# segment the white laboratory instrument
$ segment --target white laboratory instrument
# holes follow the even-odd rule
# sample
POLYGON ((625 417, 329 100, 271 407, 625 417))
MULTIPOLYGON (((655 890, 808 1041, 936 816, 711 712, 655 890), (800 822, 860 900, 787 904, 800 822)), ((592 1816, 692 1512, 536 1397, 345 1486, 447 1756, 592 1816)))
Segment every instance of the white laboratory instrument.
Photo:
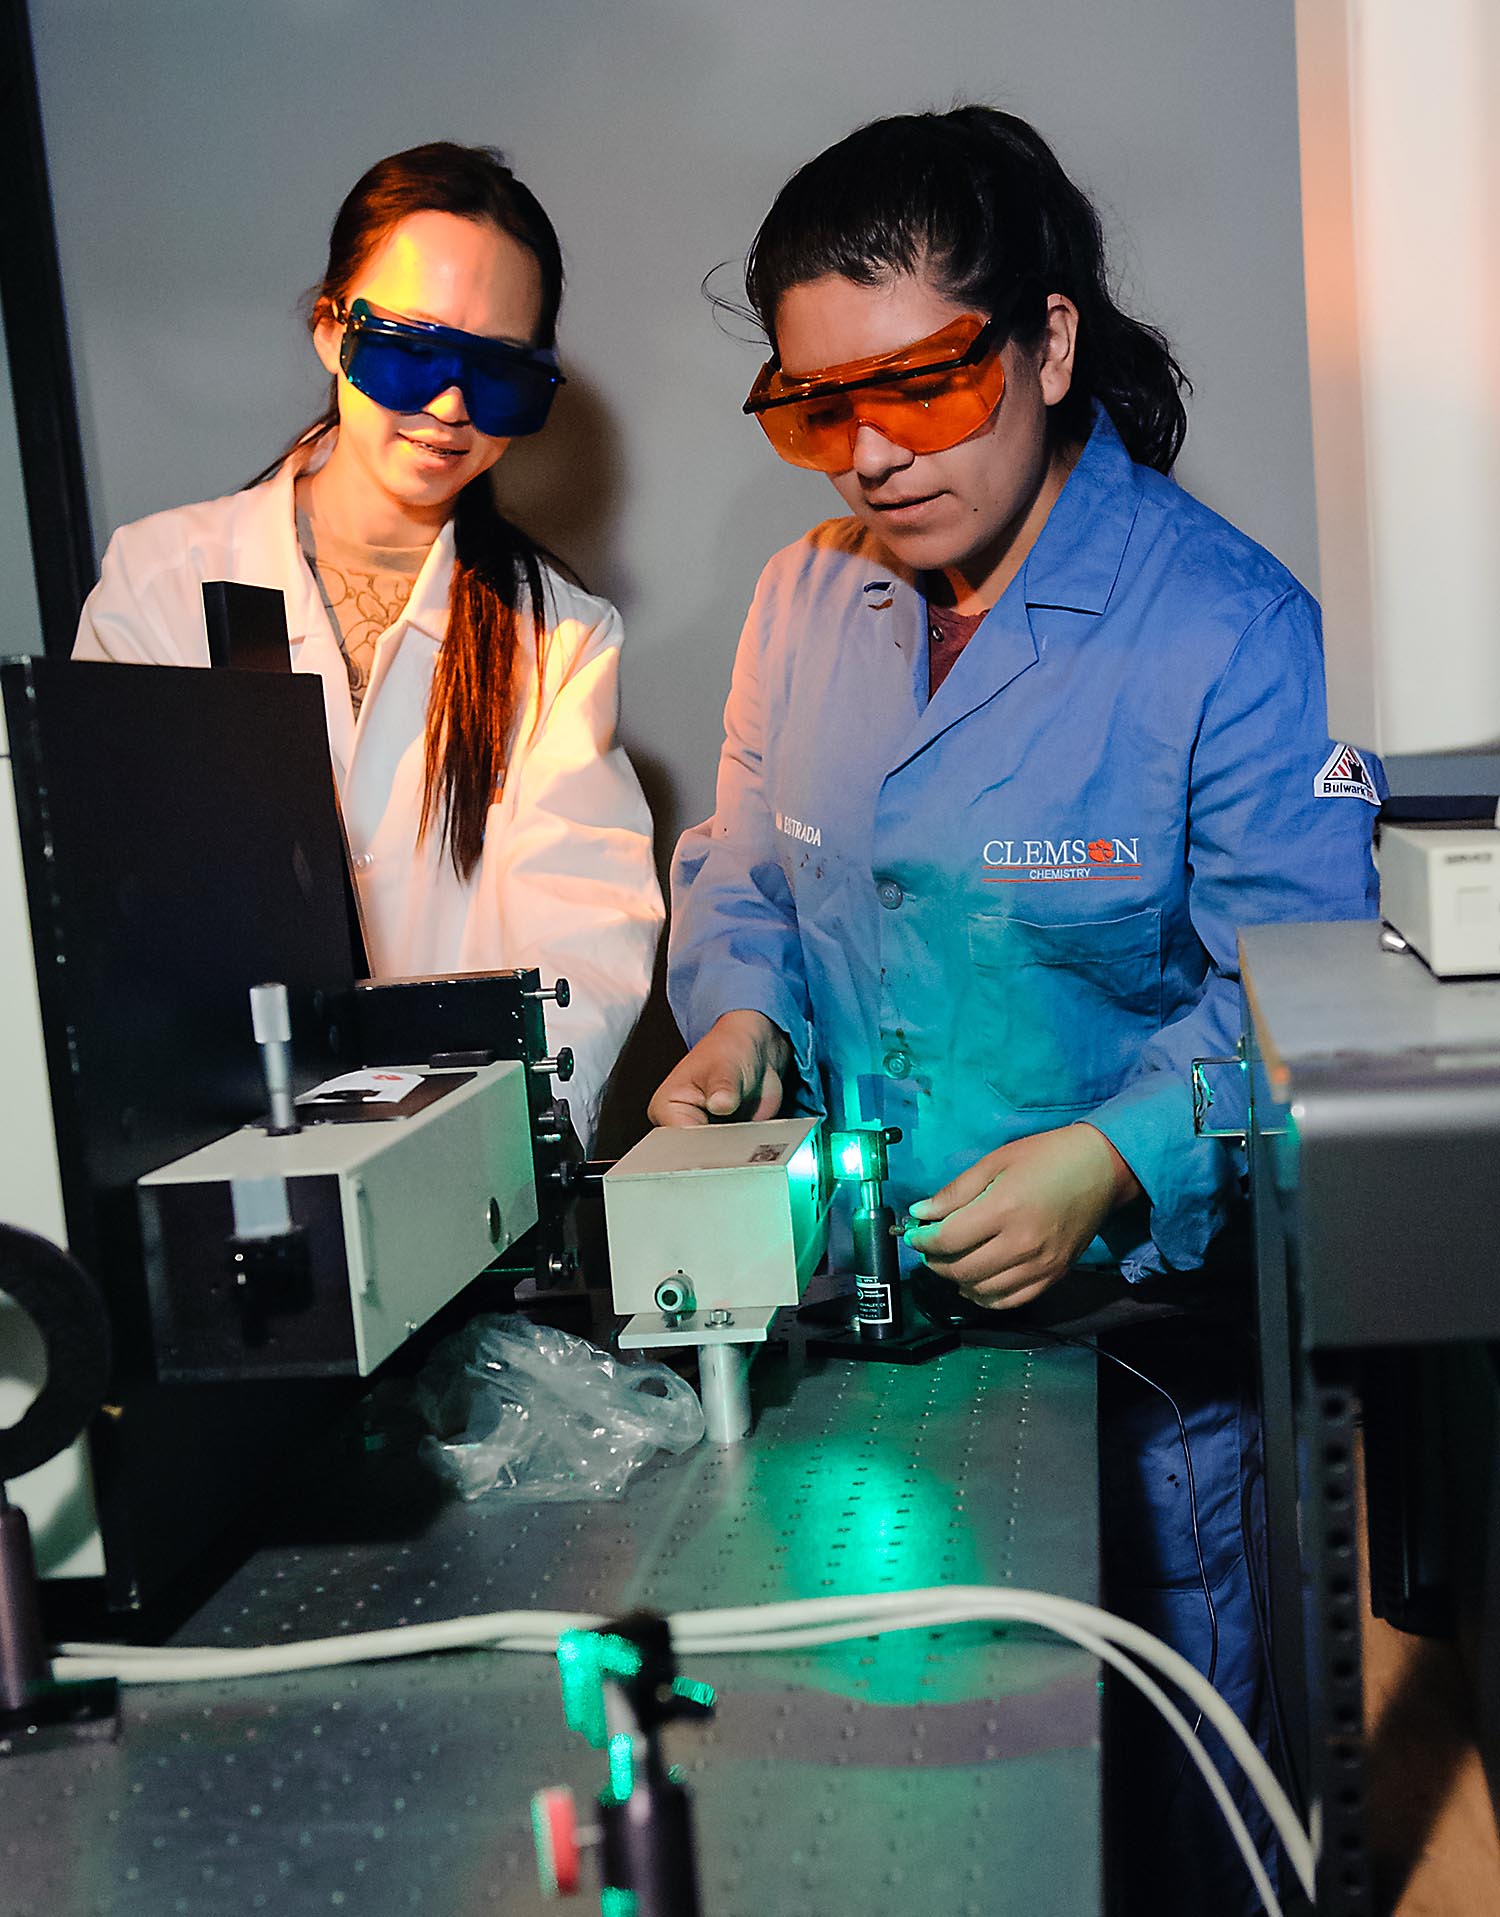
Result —
POLYGON ((792 1118, 765 1122, 659 1129, 643 1139, 604 1174, 603 1187, 615 1309, 630 1316, 618 1339, 624 1350, 688 1344, 699 1349, 700 1385, 708 1434, 716 1443, 736 1443, 749 1431, 748 1365, 752 1348, 763 1343, 778 1309, 797 1304, 825 1249, 832 1183, 816 1118, 792 1118))

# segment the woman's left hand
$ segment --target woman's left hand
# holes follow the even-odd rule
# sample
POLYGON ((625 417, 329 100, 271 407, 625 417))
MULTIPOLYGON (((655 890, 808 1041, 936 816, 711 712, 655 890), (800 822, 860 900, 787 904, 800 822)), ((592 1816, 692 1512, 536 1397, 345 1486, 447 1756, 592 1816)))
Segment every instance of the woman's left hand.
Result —
POLYGON ((1140 1187, 1124 1160, 1100 1131, 1082 1122, 1012 1142, 987 1154, 932 1197, 912 1204, 905 1240, 937 1275, 953 1280, 971 1302, 996 1310, 1029 1303, 1066 1273, 1112 1211, 1139 1194, 1140 1187))

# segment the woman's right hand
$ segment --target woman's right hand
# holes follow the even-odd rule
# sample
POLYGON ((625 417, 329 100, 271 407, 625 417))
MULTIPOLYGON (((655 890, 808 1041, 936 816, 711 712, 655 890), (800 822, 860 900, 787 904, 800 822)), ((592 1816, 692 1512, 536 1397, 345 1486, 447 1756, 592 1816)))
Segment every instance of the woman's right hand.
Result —
POLYGON ((761 1012, 741 1009, 723 1014, 661 1084, 648 1107, 648 1118, 656 1126, 703 1126, 716 1119, 760 1120, 777 1117, 783 1105, 792 1058, 791 1044, 780 1028, 761 1012))

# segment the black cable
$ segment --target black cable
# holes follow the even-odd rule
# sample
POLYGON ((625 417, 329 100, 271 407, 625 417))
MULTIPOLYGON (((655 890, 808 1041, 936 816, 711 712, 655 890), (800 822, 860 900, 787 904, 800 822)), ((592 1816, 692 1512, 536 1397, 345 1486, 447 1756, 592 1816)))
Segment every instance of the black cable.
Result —
MULTIPOLYGON (((1183 1457, 1189 1499, 1190 1517, 1195 1553, 1210 1628, 1210 1657, 1206 1678, 1211 1687, 1216 1676, 1220 1641, 1219 1625, 1202 1545, 1195 1477, 1186 1425, 1180 1407, 1166 1388, 1130 1363, 1091 1339, 1067 1336, 1049 1328, 1027 1326, 1025 1336, 1039 1335, 1058 1344, 1088 1351, 1098 1358, 1105 1358, 1150 1388, 1166 1401, 1176 1420, 1183 1457)), ((1190 1759, 1186 1748, 1165 1798, 1162 1815, 1164 1829, 1190 1759)), ((1203 1723, 1203 1715, 1200 1709, 1193 1724, 1193 1735, 1197 1735, 1203 1723)))
MULTIPOLYGON (((1238 1526, 1252 1612, 1266 1676, 1267 1693, 1281 1773, 1299 1818, 1306 1823, 1306 1803, 1291 1756, 1291 1750, 1271 1644, 1268 1600, 1257 1575, 1255 1555, 1251 1543, 1248 1505, 1250 1488, 1242 1473, 1238 1503, 1238 1526)), ((1180 1409, 1165 1388, 1117 1355, 1084 1338, 1068 1338, 1044 1328, 1033 1328, 1061 1343, 1087 1349, 1115 1363, 1166 1398, 1177 1420, 1184 1456, 1196 1555, 1210 1620, 1211 1654, 1207 1678, 1212 1685, 1216 1671, 1218 1647, 1218 1626, 1199 1535, 1195 1484, 1187 1435, 1180 1409)), ((1166 1798, 1163 1814, 1164 1827, 1189 1760, 1185 1751, 1166 1798)), ((1193 1723, 1195 1736, 1202 1723, 1201 1711, 1193 1723)))
POLYGON ((1242 1479, 1239 1504, 1239 1522, 1242 1551, 1245 1559, 1252 1609, 1264 1665, 1272 1725, 1284 1785, 1303 1824, 1307 1822, 1306 1801, 1292 1756, 1275 1664, 1272 1652, 1268 1595, 1259 1583, 1254 1553, 1251 1547, 1248 1505, 1250 1485, 1242 1479))

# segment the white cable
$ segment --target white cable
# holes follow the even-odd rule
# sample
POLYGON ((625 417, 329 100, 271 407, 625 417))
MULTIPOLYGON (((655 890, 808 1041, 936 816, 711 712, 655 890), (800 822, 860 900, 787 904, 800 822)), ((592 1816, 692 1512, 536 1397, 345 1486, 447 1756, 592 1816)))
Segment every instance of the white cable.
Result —
MULTIPOLYGON (((872 1612, 889 1628, 900 1618, 899 1628, 985 1620, 1030 1620, 1055 1630, 1072 1622, 1096 1629, 1163 1673, 1192 1699, 1219 1731, 1266 1808, 1310 1897, 1315 1869, 1314 1848, 1268 1764, 1232 1710, 1192 1665, 1149 1633, 1096 1607, 1041 1593, 973 1587, 938 1587, 921 1591, 699 1613, 674 1621, 674 1641, 684 1650, 713 1650, 726 1655, 743 1642, 740 1627, 760 1622, 773 1610, 795 1626, 801 1613, 862 1612, 837 1634, 844 1638, 869 1635, 872 1612), (913 1600, 926 1600, 933 1608, 914 1621, 909 1615, 913 1600), (714 1625, 727 1626, 718 1637, 704 1637, 714 1625)), ((822 1627, 797 1634, 778 1633, 777 1646, 786 1650, 829 1641, 832 1633, 822 1627)))
MULTIPOLYGON (((1224 1817, 1264 1905, 1272 1917, 1281 1917, 1281 1910, 1250 1834, 1226 1786, 1197 1734, 1152 1678, 1127 1653, 1069 1620, 1059 1618, 1046 1623, 1050 1632, 1067 1638, 1119 1671, 1147 1697, 1182 1741, 1224 1817)), ((849 1619, 841 1624, 759 1636, 740 1634, 680 1640, 674 1632, 674 1645, 686 1655, 732 1655, 757 1650, 788 1650, 871 1636, 870 1619, 849 1619)), ((900 1616, 899 1629, 928 1629, 957 1621, 946 1608, 900 1616)), ((1292 1849, 1307 1843, 1289 1804, 1285 1805, 1291 1828, 1284 1831, 1275 1811, 1266 1806, 1284 1841, 1290 1836, 1292 1849)), ((892 1628, 888 1620, 880 1628, 892 1628)))
POLYGON ((1282 1910, 1251 1835, 1224 1782, 1197 1733, 1160 1687, 1125 1653, 1089 1632, 1075 1626, 1066 1628, 1064 1633, 1080 1646, 1121 1673, 1151 1702, 1183 1743, 1220 1810, 1261 1899, 1267 1917, 1283 1917, 1282 1910))
MULTIPOLYGON (((685 1655, 727 1654, 760 1649, 791 1650, 873 1635, 883 1629, 931 1628, 988 1618, 993 1621, 1031 1621, 1080 1643, 1079 1626, 1067 1613, 1049 1611, 1049 1605, 1068 1601, 1045 1599, 1030 1606, 1003 1601, 1035 1594, 1005 1593, 1002 1601, 984 1609, 971 1602, 957 1611, 945 1606, 878 1619, 852 1618, 842 1623, 758 1636, 730 1632, 717 1637, 695 1633, 679 1638, 674 1630, 674 1642, 685 1655)), ((1238 1720, 1191 1666, 1186 1667, 1199 1682, 1181 1685, 1225 1737, 1277 1831, 1301 1882, 1311 1885, 1316 1862, 1312 1846, 1289 1800, 1238 1720)), ((1166 1661, 1176 1655, 1162 1645, 1162 1658, 1130 1641, 1129 1649, 1138 1649, 1176 1682, 1181 1674, 1166 1661)), ((1081 1606, 1077 1610, 1097 1617, 1092 1607, 1081 1606)), ((1122 1620, 1109 1620, 1131 1632, 1122 1620)), ((1142 1633, 1150 1647, 1157 1641, 1142 1633)))
MULTIPOLYGON (((1314 1856, 1312 1845, 1268 1764, 1233 1711, 1190 1663, 1146 1631, 1093 1606, 1039 1592, 953 1586, 907 1592, 695 1613, 674 1622, 674 1640, 697 1649, 699 1632, 716 1627, 727 1633, 766 1626, 772 1613, 794 1627, 806 1616, 824 1618, 840 1614, 862 1616, 900 1614, 918 1600, 941 1608, 948 1623, 1025 1618, 1052 1627, 1063 1617, 1099 1631, 1156 1668, 1196 1703, 1218 1730, 1264 1804, 1310 1897, 1313 1893, 1314 1856)), ((848 1630, 843 1636, 874 1634, 848 1630)), ((782 1638, 783 1648, 797 1648, 782 1638)))
MULTIPOLYGON (((76 1653, 53 1666, 57 1676, 106 1675, 102 1667, 114 1661, 125 1680, 142 1683, 256 1675, 413 1652, 421 1648, 411 1642, 414 1629, 437 1641, 425 1648, 456 1648, 458 1633, 440 1623, 342 1639, 245 1651, 211 1646, 199 1652, 157 1652, 141 1647, 104 1647, 69 1647, 76 1653), (333 1649, 343 1654, 337 1660, 320 1654, 333 1649)), ((1253 1843, 1223 1781, 1191 1727, 1154 1682, 1125 1654, 1076 1624, 1060 1621, 1055 1628, 1098 1658, 1116 1668, 1145 1694, 1183 1741, 1220 1808, 1270 1917, 1282 1915, 1253 1843)), ((871 1635, 871 1618, 854 1617, 831 1625, 805 1627, 791 1632, 674 1633, 674 1641, 683 1654, 704 1655, 791 1649, 871 1635)), ((546 1614, 518 1614, 532 1629, 495 1631, 502 1617, 452 1621, 483 1628, 480 1635, 462 1634, 468 1644, 552 1654, 561 1631, 534 1629, 546 1614)), ((884 1616, 875 1628, 929 1628, 955 1621, 948 1606, 884 1616)), ((551 1616, 562 1628, 587 1628, 603 1620, 551 1616)))
POLYGON ((605 1620, 598 1615, 519 1610, 428 1622, 331 1638, 304 1640, 247 1648, 212 1646, 161 1649, 153 1647, 65 1644, 53 1662, 53 1675, 60 1680, 114 1676, 125 1683, 166 1683, 262 1676, 466 1648, 525 1648, 553 1652, 564 1630, 593 1628, 605 1620))
MULTIPOLYGON (((1146 1634, 1093 1608, 1035 1593, 939 1586, 934 1590, 841 1599, 823 1599, 680 1615, 673 1620, 674 1638, 682 1652, 730 1654, 742 1651, 799 1649, 828 1641, 875 1634, 884 1628, 924 1628, 968 1621, 1033 1621, 1049 1628, 1071 1610, 1071 1621, 1095 1625, 1162 1669, 1210 1715, 1251 1777, 1304 1880, 1311 1870, 1311 1847, 1263 1760, 1232 1713, 1191 1666, 1146 1634), (844 1628, 829 1630, 833 1618, 846 1620, 844 1628), (758 1626, 752 1634, 723 1626, 758 1626)), ((551 1654, 562 1629, 595 1626, 599 1618, 561 1613, 520 1612, 442 1621, 332 1639, 241 1650, 217 1647, 165 1652, 133 1647, 73 1647, 80 1655, 58 1666, 58 1676, 118 1675, 132 1682, 167 1682, 246 1677, 478 1645, 551 1654)))
MULTIPOLYGON (((995 1588, 952 1586, 681 1613, 670 1619, 674 1645, 684 1655, 783 1651, 903 1629, 944 1627, 969 1622, 1032 1622, 1082 1644, 1096 1656, 1101 1639, 1149 1663, 1181 1689, 1219 1731, 1270 1816, 1304 1889, 1314 1894, 1314 1846, 1263 1757, 1234 1713, 1190 1663, 1150 1634, 1093 1606, 1043 1593, 995 1588)), ((169 1650, 130 1646, 66 1645, 52 1667, 58 1680, 111 1676, 135 1684, 249 1677, 460 1648, 485 1648, 551 1654, 563 1630, 595 1627, 606 1620, 594 1615, 519 1611, 488 1614, 337 1637, 244 1649, 216 1646, 169 1650)), ((1214 1795, 1244 1856, 1243 1826, 1214 1767, 1195 1739, 1188 1749, 1199 1769, 1218 1782, 1214 1795)), ((1129 1659, 1106 1658, 1141 1687, 1175 1730, 1175 1707, 1129 1659)), ((1264 1901, 1268 1889, 1262 1873, 1255 1878, 1264 1901)))

